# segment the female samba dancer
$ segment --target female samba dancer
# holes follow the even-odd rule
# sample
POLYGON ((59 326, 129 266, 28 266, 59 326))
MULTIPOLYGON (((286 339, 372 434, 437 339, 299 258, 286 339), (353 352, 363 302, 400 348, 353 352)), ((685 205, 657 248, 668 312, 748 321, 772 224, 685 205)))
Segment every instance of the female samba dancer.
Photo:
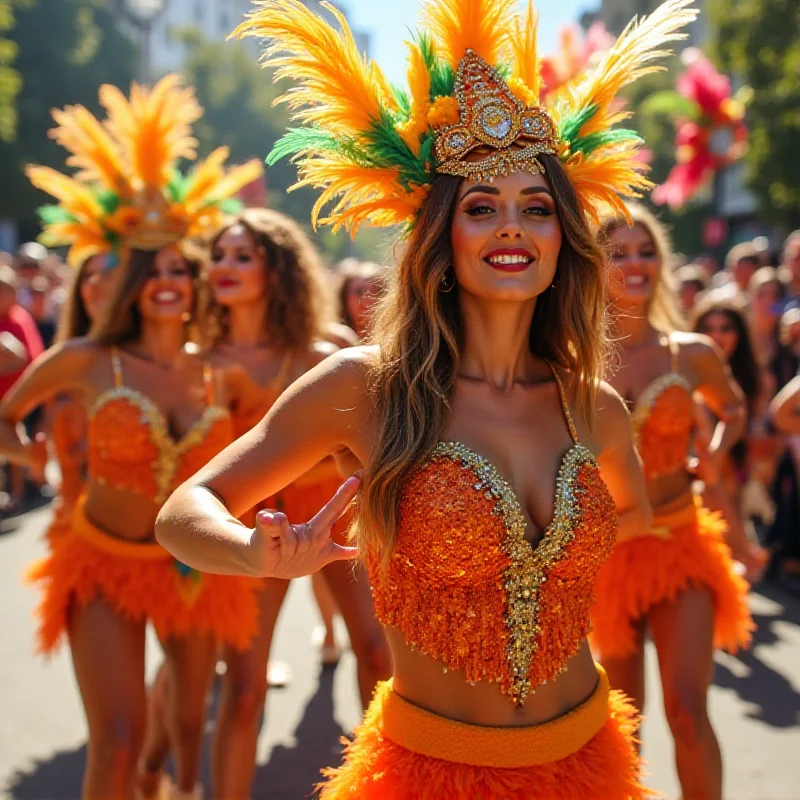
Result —
POLYGON ((74 179, 40 166, 28 169, 32 182, 61 201, 44 214, 49 242, 71 244, 70 263, 77 263, 116 244, 122 257, 114 289, 90 337, 61 342, 30 366, 0 406, 0 451, 23 465, 41 456, 17 431, 17 422, 32 409, 66 392, 78 397, 87 416, 88 464, 86 491, 76 503, 68 531, 53 543, 51 555, 31 571, 43 587, 39 637, 42 651, 52 652, 66 633, 89 727, 88 757, 83 792, 85 797, 133 798, 145 717, 144 647, 146 622, 152 621, 166 653, 171 683, 177 688, 167 717, 175 754, 179 796, 196 797, 206 697, 219 640, 245 649, 256 632, 257 612, 254 581, 201 575, 178 563, 153 540, 155 515, 170 491, 234 439, 223 386, 207 363, 185 351, 187 321, 193 313, 197 269, 180 252, 179 243, 222 216, 216 204, 260 171, 256 163, 224 176, 221 152, 198 166, 181 187, 174 167, 178 157, 194 157, 189 124, 201 114, 192 93, 181 88, 175 75, 166 77, 152 91, 133 85, 131 103, 113 86, 101 86, 100 99, 109 116, 104 127, 81 106, 56 112, 55 137, 84 171, 74 179))
MULTIPOLYGON (((75 505, 85 488, 87 451, 86 446, 86 417, 81 400, 67 393, 53 400, 48 409, 49 433, 61 476, 58 494, 53 503, 54 515, 46 535, 50 541, 70 528, 70 518, 75 505)), ((94 321, 99 318, 110 293, 114 274, 108 265, 113 261, 108 254, 98 254, 85 259, 76 270, 63 307, 56 337, 56 343, 87 336, 94 321)), ((39 448, 44 446, 44 439, 37 434, 39 448)), ((48 457, 43 451, 38 457, 40 463, 48 457)))
MULTIPOLYGON (((208 275, 213 301, 203 327, 216 333, 211 350, 215 364, 235 377, 242 372, 249 378, 249 390, 242 393, 232 413, 237 438, 253 429, 291 383, 338 349, 322 340, 327 331, 327 303, 324 270, 310 241, 297 224, 280 212, 254 207, 231 217, 211 236, 208 275)), ((268 577, 260 596, 260 628, 253 645, 245 651, 228 648, 213 749, 214 797, 249 798, 255 766, 256 747, 267 688, 267 664, 275 626, 290 581, 268 577)), ((330 564, 322 570, 346 622, 358 664, 359 687, 366 707, 377 683, 389 674, 388 654, 381 628, 376 622, 365 576, 359 580, 346 564, 330 564)), ((314 513, 336 490, 342 480, 333 459, 327 459, 278 494, 257 506, 279 508, 291 518, 304 518, 314 513)), ((246 524, 253 525, 256 507, 241 517, 246 524)), ((148 759, 149 771, 158 766, 148 759)))
POLYGON ((340 282, 338 295, 342 322, 355 332, 361 342, 366 340, 369 326, 372 321, 375 306, 380 297, 386 269, 372 262, 363 262, 350 258, 341 262, 338 267, 340 282))
POLYGON ((721 798, 721 754, 705 707, 715 646, 733 650, 749 642, 752 623, 746 602, 747 583, 736 574, 724 536, 724 524, 696 503, 688 463, 697 410, 692 396, 696 392, 719 421, 710 442, 699 445, 699 474, 707 483, 716 484, 721 464, 743 432, 745 420, 744 400, 713 342, 698 334, 677 332, 673 329, 667 273, 671 256, 665 230, 646 209, 631 205, 627 210, 633 225, 621 214, 604 221, 600 233, 611 249, 611 266, 608 289, 617 335, 622 345, 621 360, 611 383, 633 406, 634 427, 655 518, 653 526, 619 538, 612 557, 601 567, 596 585, 597 602, 592 610, 594 647, 614 686, 625 692, 641 711, 644 704, 644 632, 649 627, 658 653, 667 719, 674 738, 678 773, 685 798, 712 800, 721 798))
POLYGON ((593 663, 586 641, 593 580, 615 537, 649 526, 650 516, 627 410, 617 394, 599 380, 604 361, 603 256, 588 226, 599 207, 648 184, 635 165, 638 141, 629 131, 611 135, 615 91, 642 73, 642 63, 695 16, 685 2, 669 2, 625 34, 559 113, 560 127, 536 101, 535 14, 514 20, 511 2, 428 1, 423 8, 432 37, 411 45, 411 95, 394 117, 379 69, 360 60, 344 19, 340 35, 294 0, 263 1, 240 31, 270 39, 267 62, 303 78, 290 95, 302 118, 315 125, 307 140, 295 130, 276 146, 276 154, 297 151, 302 180, 325 187, 324 199, 337 199, 329 219, 335 224, 408 222, 410 235, 376 322, 377 347, 342 350, 299 380, 256 427, 173 495, 156 522, 159 540, 196 567, 231 573, 289 576, 310 573, 326 562, 357 556, 329 539, 329 528, 362 486, 354 526, 361 556, 368 563, 378 617, 385 623, 394 659, 394 680, 380 686, 341 768, 330 772, 320 797, 399 798, 640 798, 632 709, 593 663), (234 518, 332 453, 346 471, 363 467, 308 524, 290 524, 283 513, 262 511, 251 531, 234 518), (509 41, 513 52, 503 73, 490 67, 509 41), (396 147, 395 179, 387 180, 387 159, 396 147))

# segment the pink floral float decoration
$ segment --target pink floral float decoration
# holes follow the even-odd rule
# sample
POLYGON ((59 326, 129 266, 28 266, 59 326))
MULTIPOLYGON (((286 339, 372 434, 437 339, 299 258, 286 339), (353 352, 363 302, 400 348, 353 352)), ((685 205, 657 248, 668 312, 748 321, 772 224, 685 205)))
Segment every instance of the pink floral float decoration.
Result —
POLYGON ((665 204, 676 210, 694 198, 702 189, 710 184, 719 171, 740 159, 747 150, 748 130, 744 122, 745 105, 751 90, 745 88, 733 95, 729 78, 719 73, 708 58, 698 48, 689 48, 681 55, 685 70, 678 78, 675 91, 661 92, 648 99, 643 110, 647 113, 665 113, 675 118, 676 132, 675 145, 676 163, 665 181, 652 192, 652 200, 657 204, 665 204))

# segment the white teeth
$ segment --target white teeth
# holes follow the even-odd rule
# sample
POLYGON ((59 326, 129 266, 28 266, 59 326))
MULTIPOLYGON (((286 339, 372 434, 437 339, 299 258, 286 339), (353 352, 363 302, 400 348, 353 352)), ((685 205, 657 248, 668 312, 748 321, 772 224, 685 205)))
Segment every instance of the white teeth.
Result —
POLYGON ((490 263, 499 264, 525 264, 530 263, 532 259, 528 256, 516 255, 504 255, 496 255, 489 257, 490 263))
POLYGON ((647 279, 645 276, 637 275, 630 275, 625 277, 625 284, 629 286, 641 286, 647 283, 647 279))
POLYGON ((171 291, 160 291, 155 294, 154 298, 156 302, 174 302, 179 299, 178 293, 171 291))

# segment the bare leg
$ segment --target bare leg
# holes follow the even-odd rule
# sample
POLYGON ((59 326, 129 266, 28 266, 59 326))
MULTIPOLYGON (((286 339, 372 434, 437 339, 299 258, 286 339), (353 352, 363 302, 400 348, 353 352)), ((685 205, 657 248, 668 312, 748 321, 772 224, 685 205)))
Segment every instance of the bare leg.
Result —
POLYGON ((147 695, 147 713, 145 738, 139 763, 139 788, 144 799, 157 796, 163 771, 170 749, 170 742, 166 722, 167 686, 167 666, 163 662, 147 695))
MULTIPOLYGON (((646 619, 641 619, 637 625, 635 651, 629 656, 625 658, 600 658, 601 662, 607 673, 611 687, 621 691, 629 698, 639 713, 643 713, 645 702, 645 658, 644 645, 646 625, 646 619)), ((641 747, 638 742, 637 748, 641 747)))
POLYGON ((649 621, 658 653, 666 716, 674 738, 677 769, 684 800, 720 800, 722 795, 722 765, 720 749, 707 712, 707 694, 713 671, 713 630, 714 606, 711 592, 703 587, 685 590, 672 602, 661 603, 649 611, 649 621))
POLYGON ((145 713, 144 661, 145 655, 145 623, 127 620, 116 614, 106 603, 99 599, 72 610, 69 632, 73 663, 89 727, 88 757, 83 784, 83 797, 87 800, 102 798, 133 800, 135 789, 136 767, 144 731, 145 713))
POLYGON ((255 766, 257 740, 264 709, 267 686, 267 664, 273 636, 279 613, 289 585, 288 581, 267 579, 261 596, 259 634, 251 649, 245 652, 227 650, 225 654, 227 670, 222 681, 219 711, 216 725, 212 759, 213 796, 230 800, 247 800, 250 794, 255 766))
POLYGON ((317 572, 312 577, 312 587, 324 626, 324 638, 321 643, 322 648, 333 652, 336 648, 336 641, 334 623, 334 619, 337 609, 335 602, 322 572, 317 572))
POLYGON ((171 637, 162 641, 166 656, 166 724, 175 759, 177 788, 180 792, 191 793, 199 780, 201 754, 208 695, 214 673, 217 653, 217 642, 210 634, 205 636, 171 637))
POLYGON ((357 659, 359 688, 362 705, 366 708, 370 701, 376 684, 390 676, 392 667, 390 655, 383 631, 375 616, 367 575, 363 567, 349 562, 334 562, 322 569, 334 599, 347 627, 352 649, 357 659))

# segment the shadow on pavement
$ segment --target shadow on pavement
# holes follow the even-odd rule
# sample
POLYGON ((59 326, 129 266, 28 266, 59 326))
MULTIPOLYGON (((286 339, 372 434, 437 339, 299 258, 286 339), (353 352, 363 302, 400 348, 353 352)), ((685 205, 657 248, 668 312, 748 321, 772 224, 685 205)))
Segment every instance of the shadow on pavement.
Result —
POLYGON ((340 739, 345 733, 334 718, 333 697, 334 670, 325 669, 320 672, 317 690, 308 702, 301 720, 294 732, 296 743, 293 747, 277 746, 273 748, 269 762, 257 768, 253 786, 253 800, 301 800, 313 794, 315 784, 320 781, 320 770, 325 767, 337 765, 341 759, 340 739))
POLYGON ((55 753, 51 758, 37 762, 28 772, 18 771, 12 775, 5 790, 9 793, 2 795, 19 800, 75 800, 81 796, 82 779, 86 758, 86 747, 82 746, 76 750, 55 753))
POLYGON ((749 670, 746 676, 737 675, 717 660, 715 664, 714 685, 734 691, 745 702, 756 707, 746 712, 749 718, 762 721, 775 728, 790 728, 800 724, 800 696, 788 678, 774 669, 759 658, 758 649, 776 645, 780 638, 774 628, 775 623, 787 623, 800 626, 800 602, 790 595, 768 586, 759 586, 757 593, 782 606, 776 614, 754 614, 753 619, 757 626, 752 645, 748 651, 738 653, 735 658, 749 670))

